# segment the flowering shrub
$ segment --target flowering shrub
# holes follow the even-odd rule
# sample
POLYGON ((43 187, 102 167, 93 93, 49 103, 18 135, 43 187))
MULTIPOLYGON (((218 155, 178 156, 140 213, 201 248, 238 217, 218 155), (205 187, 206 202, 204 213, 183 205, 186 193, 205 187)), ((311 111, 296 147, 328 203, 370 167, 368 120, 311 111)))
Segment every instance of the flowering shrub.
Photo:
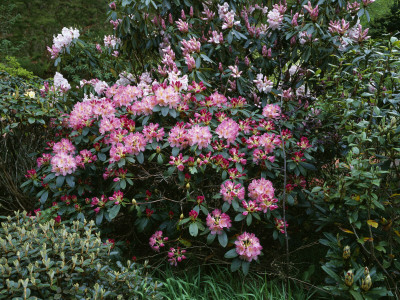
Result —
MULTIPOLYGON (((282 173, 280 165, 284 157, 283 150, 289 155, 310 157, 312 149, 307 138, 282 127, 286 126, 288 117, 281 112, 280 104, 270 105, 261 112, 250 111, 245 97, 231 98, 217 92, 210 94, 201 83, 188 83, 185 77, 161 83, 151 80, 146 73, 136 85, 115 85, 105 88, 100 94, 106 97, 95 97, 76 103, 71 112, 62 123, 63 127, 57 140, 48 142, 48 150, 37 159, 37 169, 29 171, 25 185, 34 190, 43 207, 56 206, 59 215, 78 218, 92 217, 99 226, 106 220, 111 221, 117 217, 134 220, 138 233, 148 234, 157 227, 167 233, 170 242, 182 241, 187 234, 194 237, 208 233, 207 241, 211 244, 217 235, 220 246, 226 247, 229 241, 235 242, 235 232, 240 231, 240 223, 253 232, 250 236, 255 247, 240 252, 240 256, 249 262, 257 258, 262 248, 254 235, 261 232, 257 223, 264 224, 271 229, 271 234, 278 238, 278 232, 285 232, 286 225, 274 226, 274 218, 282 219, 278 199, 283 197, 282 173)), ((313 166, 303 161, 294 159, 287 163, 295 178, 304 174, 313 166)), ((150 240, 151 247, 157 251, 167 241, 158 230, 150 240)), ((178 247, 168 255, 172 265, 184 259, 178 247)), ((286 200, 292 205, 294 200, 291 194, 286 200)))
POLYGON ((262 100, 264 106, 272 97, 271 91, 276 93, 275 89, 285 90, 288 98, 303 96, 306 91, 305 86, 311 87, 314 83, 306 81, 311 71, 329 69, 329 63, 334 61, 332 54, 339 55, 344 51, 360 47, 368 38, 368 29, 364 29, 360 24, 360 17, 370 18, 367 9, 371 1, 342 3, 301 1, 289 3, 282 1, 271 6, 255 1, 213 1, 200 2, 156 0, 150 3, 144 0, 129 0, 125 1, 115 1, 110 5, 109 16, 110 22, 118 25, 114 27, 115 36, 120 39, 121 54, 140 61, 141 73, 149 66, 157 69, 159 76, 170 76, 171 72, 179 70, 191 80, 201 81, 227 95, 248 97, 249 102, 262 100))
MULTIPOLYGON (((188 2, 125 0, 110 3, 109 20, 114 33, 104 37, 104 46, 88 46, 99 58, 103 53, 114 58, 112 72, 117 82, 105 82, 103 77, 79 80, 78 95, 83 95, 60 125, 57 139, 50 141, 46 150, 38 159, 36 168, 28 172, 25 186, 38 198, 42 208, 53 206, 58 215, 69 218, 93 218, 103 231, 128 231, 123 227, 136 226, 126 234, 142 237, 155 252, 166 252, 165 257, 174 267, 191 255, 190 245, 201 247, 203 236, 210 247, 222 247, 227 259, 232 259, 231 270, 249 271, 250 263, 259 259, 273 238, 286 244, 286 275, 289 274, 288 230, 306 235, 300 228, 320 226, 337 226, 338 220, 353 227, 351 231, 358 238, 352 242, 363 244, 365 236, 378 239, 367 226, 375 225, 373 209, 381 209, 396 227, 395 208, 387 210, 379 200, 377 188, 383 178, 395 195, 388 178, 398 178, 395 171, 385 178, 386 170, 372 167, 371 157, 353 158, 369 152, 367 134, 374 129, 391 133, 390 145, 396 147, 398 130, 393 128, 396 121, 390 105, 397 105, 397 70, 393 61, 375 57, 365 46, 369 41, 368 30, 360 25, 361 17, 369 18, 367 8, 371 0, 348 2, 303 1, 290 4, 281 2, 268 7, 254 1, 196 2, 192 8, 188 2), (364 74, 358 67, 367 65, 371 57, 375 59, 377 68, 364 74), (336 157, 348 160, 346 165, 339 164, 339 174, 332 171, 336 157), (369 205, 356 205, 357 196, 369 205), (363 55, 349 60, 348 53, 363 55)), ((392 281, 388 286, 397 293, 396 278, 387 271, 389 267, 396 273, 397 261, 384 258, 386 238, 379 235, 379 244, 366 251, 367 255, 352 262, 354 269, 341 270, 343 279, 335 273, 346 264, 325 264, 324 270, 342 286, 330 289, 339 296, 384 294, 387 290, 370 290, 372 280, 380 281, 384 276, 392 281), (376 261, 384 274, 375 276, 376 267, 361 276, 361 261, 376 261), (352 284, 361 278, 360 291, 352 284)), ((397 168, 396 156, 376 134, 373 141, 380 144, 373 156, 397 168)), ((58 74, 55 85, 62 93, 70 88, 58 74)), ((86 44, 77 40, 75 46, 85 52, 86 44)), ((389 245, 396 245, 397 239, 392 233, 389 245)), ((61 51, 58 58, 69 56, 61 51)))

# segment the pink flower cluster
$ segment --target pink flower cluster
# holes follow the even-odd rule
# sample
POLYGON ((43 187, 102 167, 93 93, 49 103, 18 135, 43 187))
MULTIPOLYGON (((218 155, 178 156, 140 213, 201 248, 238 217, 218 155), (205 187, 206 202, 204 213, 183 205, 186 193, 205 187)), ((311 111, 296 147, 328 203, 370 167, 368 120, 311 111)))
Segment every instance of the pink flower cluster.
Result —
POLYGON ((182 261, 182 260, 186 259, 186 256, 183 254, 186 253, 186 250, 182 249, 179 247, 175 248, 170 248, 170 249, 167 255, 168 256, 168 260, 172 266, 177 266, 177 263, 182 261))
POLYGON ((260 255, 263 248, 260 244, 259 240, 253 233, 249 233, 245 232, 243 234, 239 235, 236 241, 235 242, 236 247, 236 251, 240 258, 243 260, 250 262, 253 260, 257 260, 259 255, 260 255))
POLYGON ((223 200, 231 204, 233 199, 237 198, 239 200, 243 200, 245 196, 245 188, 239 183, 235 184, 234 182, 227 180, 221 186, 220 192, 223 198, 223 200))
POLYGON ((51 58, 53 59, 57 58, 60 52, 62 52, 71 45, 72 42, 79 38, 80 34, 78 29, 74 28, 68 28, 64 27, 62 30, 61 34, 57 34, 59 35, 53 37, 53 44, 51 48, 47 46, 47 50, 51 53, 51 58))
POLYGON ((149 244, 151 248, 155 251, 159 252, 160 251, 160 247, 164 247, 165 246, 164 242, 168 241, 168 237, 163 237, 163 232, 161 231, 157 231, 150 237, 149 242, 149 244))
POLYGON ((221 234, 223 232, 223 228, 229 228, 232 226, 230 217, 226 214, 221 212, 219 209, 215 209, 212 213, 207 215, 206 222, 206 223, 210 230, 213 235, 217 234, 221 234))
POLYGON ((274 218, 276 219, 275 220, 276 229, 282 233, 283 235, 285 232, 285 224, 287 229, 288 225, 289 226, 286 221, 286 224, 283 219, 274 218))
POLYGON ((218 134, 219 138, 225 138, 228 144, 233 143, 234 143, 239 133, 239 125, 233 119, 229 118, 228 118, 224 120, 217 126, 216 133, 218 134))
POLYGON ((262 115, 267 118, 270 119, 275 119, 280 117, 281 115, 281 109, 278 105, 274 104, 267 104, 263 109, 262 115))
POLYGON ((71 174, 76 171, 77 165, 76 160, 72 154, 75 152, 75 148, 71 142, 67 139, 63 139, 59 142, 54 144, 53 149, 55 155, 51 159, 52 172, 54 172, 56 177, 61 175, 66 176, 67 174, 71 174))
POLYGON ((278 202, 278 199, 274 198, 274 189, 271 181, 262 178, 258 180, 253 180, 250 184, 248 188, 249 193, 249 197, 254 200, 258 204, 259 210, 265 213, 269 210, 271 211, 276 209, 279 207, 275 204, 278 202))

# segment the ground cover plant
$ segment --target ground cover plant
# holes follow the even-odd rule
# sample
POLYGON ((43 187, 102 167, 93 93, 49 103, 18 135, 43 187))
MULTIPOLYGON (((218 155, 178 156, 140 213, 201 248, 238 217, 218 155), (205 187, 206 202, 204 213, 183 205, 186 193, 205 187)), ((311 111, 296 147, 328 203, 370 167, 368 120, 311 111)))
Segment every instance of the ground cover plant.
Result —
MULTIPOLYGON (((21 188, 38 212, 60 221, 91 219, 95 222, 102 237, 127 257, 141 261, 151 258, 153 267, 167 263, 179 269, 207 262, 229 264, 230 271, 248 274, 268 270, 285 281, 287 298, 290 279, 303 281, 304 285, 316 283, 327 293, 338 298, 371 299, 399 296, 399 245, 400 241, 399 192, 398 58, 399 42, 395 36, 383 41, 372 41, 368 34, 369 6, 373 1, 293 2, 265 3, 261 1, 218 1, 199 2, 123 0, 109 3, 107 17, 114 34, 104 36, 102 44, 83 35, 76 27, 64 27, 47 49, 58 71, 51 82, 43 82, 37 97, 34 89, 23 86, 24 98, 20 97, 20 85, 7 83, 3 113, 15 117, 2 119, 5 137, 24 136, 22 124, 41 124, 49 127, 52 134, 36 157, 36 166, 28 170, 21 188), (291 259, 296 252, 318 244, 325 246, 326 255, 318 256, 311 266, 299 270, 291 259)), ((21 75, 8 73, 5 78, 11 82, 21 75)), ((184 284, 179 281, 166 286, 173 293, 175 284, 184 284)))
POLYGON ((60 224, 60 219, 46 221, 46 216, 38 213, 34 216, 28 216, 26 212, 21 213, 17 212, 13 217, 3 218, 1 229, 0 245, 2 249, 0 260, 1 264, 0 299, 60 299, 71 296, 75 299, 135 299, 160 299, 157 290, 157 283, 153 283, 136 265, 128 261, 128 265, 124 266, 119 261, 114 268, 109 255, 112 249, 112 243, 104 244, 96 231, 94 222, 76 221, 71 224, 60 224))

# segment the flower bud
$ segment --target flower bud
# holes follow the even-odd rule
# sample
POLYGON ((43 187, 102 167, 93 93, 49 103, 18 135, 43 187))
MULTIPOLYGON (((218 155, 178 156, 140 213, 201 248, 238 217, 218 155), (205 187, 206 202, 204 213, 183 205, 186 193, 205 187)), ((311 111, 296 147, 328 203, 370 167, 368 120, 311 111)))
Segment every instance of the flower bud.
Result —
POLYGON ((345 284, 350 287, 351 286, 353 285, 354 279, 354 275, 352 271, 353 270, 350 270, 346 273, 345 278, 345 284))
POLYGON ((349 246, 345 246, 343 250, 343 258, 346 259, 350 258, 351 252, 351 250, 349 246))
POLYGON ((186 189, 189 189, 190 187, 190 183, 187 183, 186 185, 186 189))
POLYGON ((181 220, 184 218, 184 214, 182 213, 181 212, 180 219, 181 220))
POLYGON ((368 274, 365 278, 365 279, 363 278, 361 282, 361 287, 364 291, 368 291, 370 289, 372 285, 372 281, 370 275, 368 274))
POLYGON ((132 199, 132 205, 136 206, 137 204, 136 200, 134 199, 132 199))

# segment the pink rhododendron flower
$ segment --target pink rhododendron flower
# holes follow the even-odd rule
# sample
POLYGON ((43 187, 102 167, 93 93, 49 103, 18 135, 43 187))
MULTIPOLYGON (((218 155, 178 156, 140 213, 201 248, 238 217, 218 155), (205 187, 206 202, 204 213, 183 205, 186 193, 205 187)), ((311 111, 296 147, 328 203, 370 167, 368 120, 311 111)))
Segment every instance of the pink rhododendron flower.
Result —
POLYGON ((154 139, 159 142, 160 140, 161 142, 163 138, 165 133, 164 132, 164 128, 157 129, 159 128, 159 124, 155 124, 151 123, 149 125, 145 125, 142 132, 145 138, 146 142, 150 142, 154 139))
POLYGON ((116 49, 117 45, 121 43, 121 40, 115 36, 113 35, 107 35, 109 36, 104 36, 104 41, 105 47, 114 49, 115 47, 116 49))
MULTIPOLYGON (((275 218, 275 223, 277 230, 281 232, 283 235, 285 232, 285 223, 283 219, 281 219, 275 218)), ((286 221, 286 229, 289 226, 286 221)))
POLYGON ((128 152, 128 151, 124 144, 120 143, 116 143, 118 144, 113 144, 110 150, 110 161, 111 163, 116 162, 118 162, 122 157, 123 159, 128 152))
POLYGON ((81 150, 79 155, 75 157, 76 162, 79 167, 84 168, 85 166, 85 164, 95 162, 97 159, 97 157, 88 150, 86 148, 85 150, 81 150))
POLYGON ((279 30, 279 28, 283 20, 283 16, 279 11, 279 10, 275 8, 269 12, 267 16, 268 18, 269 27, 273 30, 279 30))
POLYGON ((53 37, 53 44, 51 48, 47 46, 47 49, 50 53, 52 59, 57 58, 59 53, 65 51, 65 49, 69 47, 73 41, 79 38, 80 34, 78 29, 74 28, 68 28, 64 27, 62 30, 61 34, 57 34, 59 35, 53 37))
POLYGON ((194 222, 198 217, 198 212, 194 210, 192 210, 189 212, 189 216, 190 220, 194 222))
POLYGON ((251 199, 256 200, 260 197, 264 195, 266 195, 270 198, 274 198, 274 189, 271 181, 262 178, 258 180, 254 179, 250 184, 248 188, 249 196, 251 199))
POLYGON ((245 196, 245 188, 239 183, 235 184, 234 182, 227 180, 229 181, 225 181, 221 186, 220 192, 223 198, 223 200, 231 204, 233 199, 237 198, 239 200, 243 200, 245 196))
POLYGON ((315 8, 312 8, 311 3, 312 2, 308 1, 308 5, 305 5, 303 6, 306 11, 309 12, 311 20, 315 22, 318 19, 319 9, 317 4, 315 8))
POLYGON ((262 115, 267 118, 269 119, 273 119, 278 118, 281 116, 281 109, 278 105, 274 104, 267 104, 263 109, 262 115))
POLYGON ((60 152, 51 158, 52 172, 55 172, 55 176, 61 176, 59 175, 66 176, 67 174, 71 174, 76 171, 77 165, 75 159, 73 156, 68 154, 64 152, 60 152))
POLYGON ((232 119, 228 118, 221 122, 218 126, 215 132, 218 134, 219 138, 224 138, 226 139, 228 144, 233 143, 236 139, 239 133, 239 125, 232 119))
POLYGON ((111 117, 107 117, 103 118, 100 122, 100 126, 99 131, 103 136, 106 132, 111 132, 116 129, 121 128, 121 123, 120 119, 119 119, 114 116, 109 116, 111 117))
POLYGON ((270 153, 274 152, 273 151, 276 147, 277 146, 281 144, 281 140, 278 136, 274 134, 264 133, 263 135, 259 137, 259 145, 263 147, 264 147, 264 151, 269 154, 270 153))
POLYGON ((123 200, 124 195, 122 191, 118 190, 120 191, 115 191, 112 197, 109 197, 110 202, 111 201, 115 201, 114 202, 115 205, 119 205, 123 200))
POLYGON ((235 66, 231 66, 227 67, 231 70, 231 75, 233 78, 237 78, 241 77, 241 75, 242 71, 239 71, 238 67, 236 64, 235 66))
POLYGON ((269 93, 272 89, 273 85, 272 81, 268 80, 268 77, 263 75, 264 74, 258 74, 256 80, 253 80, 259 92, 269 93))
POLYGON ((271 211, 277 209, 278 207, 279 206, 275 204, 278 202, 278 199, 269 197, 267 194, 264 194, 257 198, 257 200, 260 210, 264 212, 265 214, 269 210, 271 211))
POLYGON ((219 209, 215 209, 212 213, 208 215, 206 219, 206 223, 210 230, 213 235, 217 234, 221 234, 223 232, 223 228, 229 228, 232 226, 230 217, 226 214, 221 212, 219 209))
POLYGON ((172 248, 170 248, 170 249, 167 256, 168 256, 168 260, 172 266, 177 266, 177 263, 182 261, 182 260, 186 259, 186 256, 183 254, 186 253, 186 250, 184 250, 179 247, 176 248, 178 249, 172 248))
POLYGON ((259 208, 256 201, 253 201, 251 200, 247 202, 243 200, 242 202, 243 208, 247 211, 242 212, 242 214, 246 216, 250 213, 250 214, 261 210, 260 206, 259 208))
POLYGON ((202 149, 208 147, 211 141, 212 136, 210 132, 209 127, 197 125, 193 125, 187 132, 187 136, 188 142, 190 146, 193 146, 197 144, 199 149, 202 149))
POLYGON ((182 33, 187 33, 189 30, 189 24, 186 22, 180 19, 177 21, 176 22, 178 30, 182 33))
POLYGON ((298 146, 303 150, 310 148, 311 146, 307 137, 301 137, 300 142, 297 143, 298 146))
POLYGON ((177 167, 179 171, 183 171, 184 169, 184 163, 185 163, 188 161, 183 159, 182 153, 178 153, 180 154, 176 157, 172 156, 170 156, 170 160, 169 164, 177 167))
POLYGON ((183 122, 179 123, 178 123, 173 127, 169 133, 168 142, 169 142, 171 147, 176 147, 182 149, 186 148, 188 145, 188 140, 187 131, 183 122))
POLYGON ((183 47, 181 47, 183 56, 187 55, 185 54, 189 54, 196 53, 194 52, 200 53, 201 45, 200 41, 199 41, 194 37, 190 38, 192 39, 186 40, 181 40, 181 43, 183 47))
POLYGON ((58 142, 53 145, 53 150, 55 154, 60 153, 62 152, 68 154, 72 154, 74 153, 76 148, 75 147, 69 139, 64 138, 59 142, 58 142))
POLYGON ((172 86, 168 86, 164 88, 160 86, 155 92, 155 95, 157 100, 157 104, 161 106, 167 106, 172 109, 173 108, 177 108, 180 101, 180 97, 178 93, 172 86))
POLYGON ((131 133, 123 138, 124 142, 126 146, 128 153, 131 153, 135 155, 139 154, 141 152, 145 151, 146 145, 147 143, 145 138, 143 134, 138 132, 134 133, 131 132, 131 133))
POLYGON ((261 254, 262 246, 261 246, 258 238, 252 233, 250 233, 244 232, 242 235, 238 236, 237 240, 235 242, 236 247, 236 251, 241 259, 250 262, 253 260, 257 260, 259 254, 260 255, 261 254))
POLYGON ((149 244, 152 249, 157 252, 161 251, 160 250, 160 247, 164 247, 165 246, 164 242, 168 241, 168 237, 163 237, 163 232, 161 231, 157 231, 150 237, 149 242, 149 244))
POLYGON ((68 84, 68 80, 63 77, 63 75, 57 72, 56 73, 54 77, 54 88, 61 91, 61 92, 66 93, 71 87, 69 83, 68 84))

